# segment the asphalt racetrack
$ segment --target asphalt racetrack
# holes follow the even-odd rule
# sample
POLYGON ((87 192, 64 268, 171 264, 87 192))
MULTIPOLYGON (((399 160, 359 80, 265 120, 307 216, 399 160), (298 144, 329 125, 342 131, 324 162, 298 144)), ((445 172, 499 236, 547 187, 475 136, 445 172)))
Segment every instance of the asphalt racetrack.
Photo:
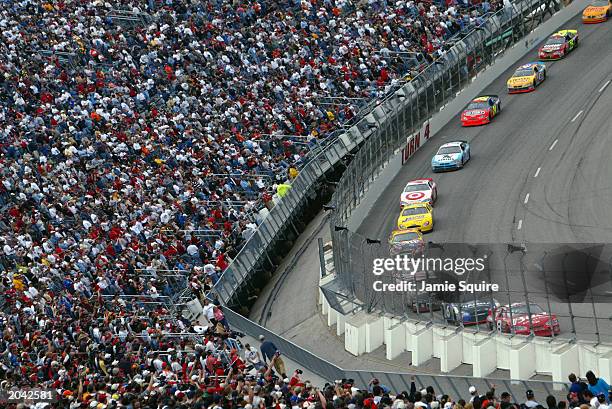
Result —
MULTIPOLYGON (((583 25, 579 16, 561 28, 578 28, 580 37, 579 46, 561 61, 547 62, 547 80, 532 93, 507 95, 506 81, 518 65, 538 60, 536 48, 512 68, 494 81, 482 94, 496 94, 501 97, 502 111, 486 126, 462 128, 458 115, 419 150, 404 166, 396 178, 391 181, 357 231, 364 236, 385 241, 396 227, 400 194, 408 180, 431 176, 438 185, 438 198, 434 210, 434 231, 425 235, 425 240, 440 243, 612 243, 612 21, 595 25, 583 25), (472 158, 462 170, 445 173, 432 173, 430 161, 440 145, 455 140, 467 140, 471 146, 472 158)), ((592 317, 594 307, 601 337, 609 339, 612 334, 612 302, 572 305, 571 314, 566 304, 552 300, 551 309, 559 314, 562 333, 571 335, 572 330, 581 335, 595 333, 592 317), (570 314, 584 318, 574 320, 574 330, 569 318, 570 314)), ((612 294, 612 286, 608 281, 597 292, 612 294)), ((546 307, 546 302, 535 299, 542 307, 546 307)))

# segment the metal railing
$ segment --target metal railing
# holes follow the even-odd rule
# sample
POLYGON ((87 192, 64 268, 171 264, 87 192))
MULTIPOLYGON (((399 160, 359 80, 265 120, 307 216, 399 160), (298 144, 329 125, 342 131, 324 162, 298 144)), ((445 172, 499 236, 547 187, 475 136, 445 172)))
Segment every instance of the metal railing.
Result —
POLYGON ((504 391, 510 392, 515 402, 524 402, 525 390, 532 389, 539 400, 544 401, 547 395, 552 395, 559 399, 566 400, 568 385, 564 383, 555 383, 550 381, 497 379, 489 377, 485 378, 477 378, 466 376, 433 375, 410 373, 393 373, 371 370, 358 370, 344 369, 306 350, 290 341, 231 310, 225 309, 225 315, 232 328, 239 330, 256 338, 260 335, 264 335, 267 341, 271 341, 281 353, 302 367, 320 376, 332 384, 335 380, 348 379, 353 379, 358 388, 367 389, 371 380, 375 378, 388 387, 395 393, 411 390, 411 382, 414 382, 418 391, 428 386, 433 386, 437 394, 448 394, 453 400, 464 399, 469 399, 468 390, 470 386, 475 386, 478 392, 483 394, 495 386, 498 394, 504 391))

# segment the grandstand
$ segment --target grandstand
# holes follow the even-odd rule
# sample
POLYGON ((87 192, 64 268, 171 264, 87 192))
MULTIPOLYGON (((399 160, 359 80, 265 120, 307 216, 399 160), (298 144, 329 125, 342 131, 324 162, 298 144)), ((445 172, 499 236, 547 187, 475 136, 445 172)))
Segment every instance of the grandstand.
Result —
MULTIPOLYGON (((249 341, 226 320, 224 306, 206 299, 209 292, 269 211, 280 199, 312 155, 381 99, 444 54, 448 45, 502 7, 502 1, 469 2, 313 0, 205 1, 37 1, 25 0, 0 3, 1 49, 0 126, 0 406, 8 408, 275 408, 404 408, 504 409, 532 398, 466 390, 464 397, 413 382, 408 391, 393 390, 375 379, 365 386, 348 378, 312 384, 297 365, 277 355, 274 343, 249 341), (203 312, 187 318, 183 313, 194 293, 202 302, 203 312), (11 395, 9 390, 47 392, 35 395, 11 395)), ((572 407, 582 403, 600 390, 603 380, 596 377, 569 399, 572 407)))

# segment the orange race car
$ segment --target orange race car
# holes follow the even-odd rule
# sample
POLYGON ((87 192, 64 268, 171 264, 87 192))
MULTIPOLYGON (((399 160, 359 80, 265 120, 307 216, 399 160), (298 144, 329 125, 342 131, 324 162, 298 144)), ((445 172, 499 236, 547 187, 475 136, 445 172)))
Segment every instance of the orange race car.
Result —
POLYGON ((582 16, 582 22, 586 24, 590 24, 599 23, 607 21, 612 13, 612 0, 596 0, 584 9, 582 16))

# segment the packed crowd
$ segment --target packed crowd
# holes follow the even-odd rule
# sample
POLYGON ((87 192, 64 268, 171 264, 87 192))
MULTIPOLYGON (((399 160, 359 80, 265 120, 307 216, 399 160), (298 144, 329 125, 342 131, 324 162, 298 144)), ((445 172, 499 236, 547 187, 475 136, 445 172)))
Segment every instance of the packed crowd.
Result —
MULTIPOLYGON (((155 333, 138 337, 138 332, 146 319, 120 317, 110 312, 89 335, 69 325, 66 329, 69 342, 63 342, 57 334, 51 339, 37 333, 27 339, 36 351, 47 351, 40 359, 41 368, 29 376, 36 384, 54 390, 53 402, 3 404, 7 409, 48 408, 96 408, 101 409, 136 408, 281 409, 554 409, 610 409, 612 390, 605 380, 588 371, 584 380, 570 373, 565 400, 558 401, 553 395, 547 395, 541 403, 533 390, 527 390, 524 396, 513 396, 507 392, 497 394, 495 384, 482 395, 473 385, 469 387, 464 398, 437 391, 430 385, 417 388, 415 376, 411 379, 409 391, 393 391, 377 379, 373 379, 366 385, 357 385, 351 378, 318 385, 305 378, 302 369, 295 369, 288 375, 281 351, 261 334, 259 348, 238 340, 244 335, 230 330, 219 306, 210 302, 203 308, 207 326, 190 326, 185 321, 184 328, 198 335, 179 339, 174 342, 157 338, 155 333), (94 339, 93 347, 86 341, 94 339)), ((27 372, 8 373, 3 365, 0 386, 16 382, 27 372)))
POLYGON ((481 24, 485 14, 500 8, 500 2, 484 0, 475 7, 451 0, 438 4, 421 1, 294 0, 246 2, 215 0, 192 2, 166 0, 161 2, 67 0, 48 2, 26 0, 0 2, 0 210, 0 378, 9 384, 51 387, 62 390, 71 404, 108 405, 116 394, 122 400, 161 402, 171 389, 175 403, 202 399, 201 391, 190 395, 189 387, 201 385, 210 400, 229 387, 221 381, 236 353, 224 340, 232 334, 224 323, 199 331, 168 306, 183 285, 203 294, 210 288, 257 226, 257 211, 270 206, 276 187, 296 177, 314 143, 357 115, 361 102, 379 97, 393 84, 412 75, 443 52, 442 43, 461 30, 481 24), (113 16, 115 9, 136 10, 136 23, 113 16))

